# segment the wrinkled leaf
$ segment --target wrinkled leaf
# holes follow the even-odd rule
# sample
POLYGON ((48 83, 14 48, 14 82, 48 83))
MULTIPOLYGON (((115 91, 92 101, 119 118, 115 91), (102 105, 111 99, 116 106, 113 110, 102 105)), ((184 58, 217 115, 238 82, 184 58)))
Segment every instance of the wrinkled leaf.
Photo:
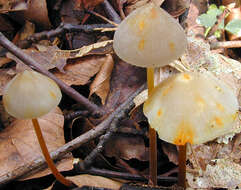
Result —
POLYGON ((239 19, 235 19, 231 20, 225 27, 225 31, 226 30, 231 33, 238 36, 241 36, 241 20, 239 19))
POLYGON ((28 9, 24 11, 24 17, 26 20, 30 20, 30 21, 42 26, 42 27, 46 28, 50 28, 51 26, 48 16, 48 12, 46 0, 33 0, 29 1, 28 9))
POLYGON ((104 105, 108 94, 110 89, 110 80, 112 71, 114 66, 114 62, 112 56, 109 54, 108 54, 105 62, 100 69, 100 70, 96 76, 94 80, 90 86, 90 96, 94 93, 98 95, 101 99, 102 104, 104 105))
POLYGON ((122 183, 121 183, 118 181, 117 181, 103 177, 99 176, 95 176, 84 174, 86 175, 79 175, 71 177, 66 177, 78 186, 80 187, 85 186, 91 186, 101 188, 106 188, 110 189, 117 190, 121 187, 122 183))
MULTIPOLYGON (((58 54, 59 48, 56 46, 41 46, 41 49, 39 46, 38 48, 42 50, 40 51, 35 50, 37 49, 30 48, 23 51, 28 54, 30 56, 36 61, 42 65, 47 71, 56 67, 57 68, 61 71, 63 71, 63 67, 67 64, 66 63, 67 58, 58 54)), ((17 62, 17 69, 18 71, 22 71, 28 68, 29 67, 25 64, 15 56, 10 53, 7 53, 7 57, 17 62)))
POLYGON ((187 173, 187 178, 188 182, 192 189, 193 188, 227 188, 232 189, 241 188, 241 182, 240 184, 241 174, 241 166, 227 159, 216 159, 218 160, 213 160, 207 167, 203 174, 203 177, 198 177, 193 175, 189 173, 187 173))
POLYGON ((12 11, 16 11, 25 10, 28 8, 28 5, 26 1, 24 0, 0 0, 0 13, 4 13, 12 11))
POLYGON ((90 78, 94 76, 100 69, 103 63, 104 64, 105 62, 107 57, 105 56, 93 56, 89 57, 85 57, 71 60, 69 60, 69 62, 64 68, 64 73, 60 72, 55 72, 55 74, 56 76, 67 84, 70 85, 83 85, 87 84, 90 80, 90 78))
MULTIPOLYGON (((13 123, 0 133, 0 152, 2 153, 0 157, 0 175, 3 175, 27 164, 31 162, 42 155, 40 147, 37 140, 31 120, 15 120, 13 123)), ((59 108, 57 108, 45 116, 38 119, 40 124, 45 141, 50 152, 56 149, 65 144, 64 135, 63 129, 64 119, 63 115, 59 108)))
POLYGON ((145 145, 144 141, 142 137, 136 135, 136 136, 117 135, 113 135, 113 136, 109 141, 112 143, 107 143, 104 149, 105 155, 109 156, 110 157, 114 157, 123 159, 127 160, 134 159, 132 158, 137 159, 141 161, 147 161, 148 159, 148 149, 145 145))
POLYGON ((76 0, 75 3, 76 1, 75 8, 77 9, 81 9, 85 8, 86 9, 93 8, 104 1, 105 0, 76 0))

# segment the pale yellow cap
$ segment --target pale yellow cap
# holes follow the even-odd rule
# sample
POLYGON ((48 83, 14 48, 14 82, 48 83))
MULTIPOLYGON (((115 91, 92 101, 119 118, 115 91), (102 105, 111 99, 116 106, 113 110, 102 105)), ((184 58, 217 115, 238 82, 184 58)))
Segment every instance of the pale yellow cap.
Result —
POLYGON ((18 74, 9 82, 5 88, 3 98, 3 103, 6 111, 11 115, 17 118, 22 119, 28 119, 37 118, 46 114, 58 105, 61 99, 62 95, 60 90, 57 84, 51 79, 37 72, 33 71, 26 71, 18 74))
POLYGON ((114 37, 113 47, 116 54, 127 63, 142 67, 158 67, 163 66, 169 64, 173 61, 181 56, 184 52, 186 48, 187 44, 187 40, 184 31, 177 21, 170 15, 165 11, 152 3, 149 3, 137 9, 127 16, 120 24, 115 32, 114 37))
POLYGON ((156 130, 160 139, 178 145, 184 145, 185 143, 198 144, 204 143, 226 134, 232 132, 233 126, 237 117, 238 105, 237 97, 235 95, 232 89, 209 73, 179 73, 165 80, 155 88, 144 105, 144 113, 148 119, 150 126, 156 130))

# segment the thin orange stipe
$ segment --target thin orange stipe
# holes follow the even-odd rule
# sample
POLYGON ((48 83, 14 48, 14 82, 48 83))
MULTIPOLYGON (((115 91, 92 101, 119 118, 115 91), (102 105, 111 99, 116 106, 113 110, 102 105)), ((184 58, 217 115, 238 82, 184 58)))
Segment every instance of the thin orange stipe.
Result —
POLYGON ((177 130, 178 130, 177 134, 173 141, 174 144, 179 145, 185 145, 187 143, 193 144, 194 134, 194 133, 191 126, 188 122, 184 121, 182 121, 179 125, 177 130))
POLYGON ((140 50, 143 50, 144 48, 144 44, 145 42, 143 38, 142 41, 141 39, 138 45, 138 49, 140 50))

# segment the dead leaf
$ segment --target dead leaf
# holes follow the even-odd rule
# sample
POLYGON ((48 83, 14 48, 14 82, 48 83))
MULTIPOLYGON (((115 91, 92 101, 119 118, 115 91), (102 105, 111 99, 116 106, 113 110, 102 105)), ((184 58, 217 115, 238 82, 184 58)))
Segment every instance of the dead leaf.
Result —
POLYGON ((14 77, 15 73, 12 69, 0 69, 0 95, 3 95, 3 92, 4 88, 9 81, 14 77))
MULTIPOLYGON (((66 62, 67 58, 58 54, 59 48, 56 46, 43 46, 37 45, 38 49, 41 50, 41 51, 31 48, 24 50, 23 51, 30 56, 36 61, 42 65, 46 70, 51 70, 49 69, 57 68, 61 71, 63 72, 63 68, 66 64, 66 62)), ((15 56, 10 53, 6 53, 7 57, 13 60, 17 63, 16 69, 19 73, 20 72, 25 70, 29 67, 25 64, 15 56)))
POLYGON ((88 83, 91 77, 93 77, 100 69, 103 63, 104 64, 106 61, 106 56, 90 56, 86 57, 76 59, 70 60, 69 59, 70 64, 69 62, 64 68, 64 73, 58 72, 58 71, 54 73, 58 78, 66 83, 66 84, 71 85, 84 85, 88 83))
POLYGON ((137 159, 141 161, 147 161, 148 159, 148 149, 145 145, 144 141, 142 137, 136 135, 134 136, 128 136, 119 134, 117 135, 113 135, 113 136, 109 141, 112 143, 107 143, 105 146, 104 151, 106 156, 107 155, 109 157, 114 157, 123 159, 127 160, 134 159, 132 158, 137 159))
MULTIPOLYGON (((42 155, 42 153, 33 128, 31 120, 15 120, 14 122, 0 133, 0 150, 1 154, 0 161, 0 175, 5 175, 5 174, 25 165, 26 164, 31 162, 42 155)), ((63 128, 64 120, 63 114, 59 108, 57 108, 45 116, 38 119, 42 130, 45 141, 50 152, 56 149, 65 144, 63 128)))
MULTIPOLYGON (((67 154, 61 159, 61 160, 56 163, 55 164, 56 168, 57 166, 58 171, 67 171, 73 169, 73 161, 74 159, 71 153, 67 154)), ((27 174, 27 177, 24 177, 24 176, 19 179, 21 181, 23 181, 31 179, 38 178, 49 175, 52 173, 49 168, 42 170, 35 174, 29 176, 29 174, 27 174)))
POLYGON ((178 165, 178 152, 176 147, 177 146, 169 143, 162 143, 162 149, 164 153, 168 156, 169 161, 177 165, 178 165))
POLYGON ((103 177, 99 176, 95 176, 84 174, 85 175, 80 175, 71 177, 67 177, 67 179, 71 180, 74 183, 79 187, 86 186, 90 186, 102 188, 106 188, 110 189, 117 190, 121 187, 122 183, 121 183, 118 181, 117 181, 103 177))
POLYGON ((110 80, 112 71, 114 66, 114 62, 112 56, 109 54, 108 54, 105 62, 102 66, 100 70, 96 76, 94 80, 90 86, 90 96, 94 93, 98 95, 101 99, 102 104, 104 105, 108 94, 110 89, 110 80))
POLYGON ((83 8, 88 9, 93 8, 104 1, 105 0, 76 0, 75 9, 78 9, 83 10, 83 8))
POLYGON ((218 160, 213 160, 207 167, 203 174, 203 177, 194 176, 193 174, 189 173, 187 173, 187 177, 188 183, 189 184, 191 188, 227 188, 232 189, 241 188, 241 180, 240 182, 241 176, 241 166, 227 159, 216 159, 218 160))
POLYGON ((0 0, 0 13, 4 13, 12 11, 16 11, 25 10, 28 8, 28 4, 27 4, 26 0, 0 0))
POLYGON ((47 7, 46 0, 32 0, 30 1, 29 2, 28 9, 24 11, 24 17, 25 19, 35 23, 42 26, 42 27, 46 28, 50 28, 51 26, 51 24, 48 17, 48 11, 47 7))

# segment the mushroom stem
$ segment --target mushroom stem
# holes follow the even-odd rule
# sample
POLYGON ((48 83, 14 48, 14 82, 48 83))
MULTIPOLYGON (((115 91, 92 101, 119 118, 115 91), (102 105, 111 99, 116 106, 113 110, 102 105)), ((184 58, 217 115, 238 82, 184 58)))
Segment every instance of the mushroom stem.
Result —
POLYGON ((179 145, 179 166, 178 181, 178 185, 184 188, 185 190, 186 186, 186 149, 187 145, 186 144, 184 145, 179 145))
MULTIPOLYGON (((149 185, 156 186, 157 184, 157 146, 156 133, 155 129, 151 128, 151 126, 149 126, 149 168, 150 172, 149 181, 149 185)), ((154 68, 147 68, 147 75, 148 93, 148 97, 151 93, 151 92, 154 88, 154 68)))
POLYGON ((41 131, 40 126, 37 119, 32 119, 32 121, 35 131, 39 143, 43 154, 48 165, 48 166, 52 172, 52 173, 58 181, 68 187, 73 186, 73 183, 65 178, 57 169, 54 164, 53 160, 51 158, 49 153, 44 139, 41 131))

